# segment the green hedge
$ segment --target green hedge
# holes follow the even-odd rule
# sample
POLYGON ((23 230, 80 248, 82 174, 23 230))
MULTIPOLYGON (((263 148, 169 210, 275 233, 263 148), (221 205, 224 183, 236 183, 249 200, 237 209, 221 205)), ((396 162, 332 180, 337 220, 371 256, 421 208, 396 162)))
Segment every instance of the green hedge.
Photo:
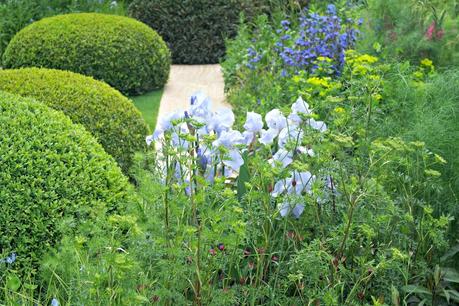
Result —
POLYGON ((134 95, 144 93, 156 88, 162 88, 167 81, 170 69, 170 52, 161 37, 147 26, 133 19, 125 17, 92 13, 62 15, 43 19, 28 26, 15 35, 9 44, 3 56, 3 68, 38 67, 53 68, 72 71, 93 77, 102 80, 126 94, 134 95))
MULTIPOLYGON (((123 211, 125 206, 135 200, 132 188, 114 161, 82 126, 73 124, 71 120, 61 112, 56 111, 34 100, 0 92, 0 204, 1 208, 0 219, 0 259, 16 252, 17 260, 12 267, 21 270, 36 266, 40 258, 48 248, 56 244, 65 232, 74 228, 98 214, 104 214, 114 211, 123 211), (65 221, 66 226, 61 226, 61 221, 65 221)), ((4 266, 0 263, 0 276, 4 266)))
POLYGON ((131 1, 117 1, 117 5, 113 5, 113 0, 86 0, 82 1, 76 0, 0 0, 0 58, 9 42, 14 36, 18 32, 23 28, 31 23, 40 19, 65 13, 78 12, 95 12, 120 15, 124 15, 127 8, 131 1))
POLYGON ((145 136, 149 134, 149 129, 142 116, 129 99, 105 83, 75 73, 57 70, 34 68, 22 68, 24 69, 0 70, 0 90, 27 97, 35 98, 53 108, 62 111, 72 119, 74 123, 82 124, 90 131, 109 154, 113 156, 125 173, 130 169, 134 152, 145 149, 145 136))
POLYGON ((164 39, 172 50, 173 62, 180 64, 196 64, 217 63, 225 55, 225 38, 234 36, 237 32, 240 12, 250 16, 256 12, 257 3, 261 0, 178 0, 134 0, 127 10, 131 16, 147 24, 157 31, 164 39))

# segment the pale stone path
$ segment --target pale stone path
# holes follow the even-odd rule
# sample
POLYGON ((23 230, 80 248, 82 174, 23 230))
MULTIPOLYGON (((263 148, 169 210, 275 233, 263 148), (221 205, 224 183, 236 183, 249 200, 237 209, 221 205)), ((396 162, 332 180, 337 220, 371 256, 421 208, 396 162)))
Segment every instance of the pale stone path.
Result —
POLYGON ((188 109, 190 101, 190 96, 197 91, 201 91, 211 98, 213 111, 223 106, 230 107, 225 101, 224 88, 224 81, 220 65, 172 65, 169 80, 164 90, 160 105, 158 116, 158 120, 167 114, 179 110, 184 110, 188 109))

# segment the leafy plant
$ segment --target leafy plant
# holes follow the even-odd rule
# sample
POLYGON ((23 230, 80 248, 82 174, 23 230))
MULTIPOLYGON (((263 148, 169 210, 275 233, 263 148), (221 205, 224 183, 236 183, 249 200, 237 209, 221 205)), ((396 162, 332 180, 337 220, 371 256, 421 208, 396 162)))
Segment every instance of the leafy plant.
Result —
POLYGON ((135 0, 129 7, 129 15, 147 24, 161 35, 168 44, 172 52, 173 62, 177 64, 203 64, 218 63, 225 54, 225 39, 236 35, 240 12, 250 17, 256 13, 257 1, 239 0, 186 0, 182 1, 168 0, 135 0))
POLYGON ((24 68, 13 70, 0 70, 0 90, 27 97, 36 99, 53 108, 64 112, 75 123, 82 124, 98 141, 104 148, 106 152, 113 156, 125 173, 131 168, 133 155, 137 151, 142 151, 146 148, 142 141, 149 130, 141 115, 131 102, 117 91, 106 84, 88 77, 65 71, 34 68, 24 68))
POLYGON ((90 223, 99 216, 123 211, 124 207, 133 203, 136 199, 132 189, 114 161, 84 128, 74 124, 62 113, 55 111, 36 101, 2 93, 0 101, 0 124, 2 132, 0 146, 1 157, 0 164, 0 180, 2 187, 0 194, 2 209, 0 216, 0 259, 0 275, 4 275, 5 271, 18 271, 23 275, 30 273, 35 274, 42 256, 59 241, 64 233, 72 233, 79 224, 90 223))
POLYGON ((9 42, 17 32, 29 24, 43 18, 64 13, 79 12, 94 12, 123 15, 129 1, 93 0, 87 0, 83 1, 79 0, 0 0, 0 58, 9 42))
POLYGON ((170 53, 164 42, 158 34, 145 25, 133 19, 125 17, 100 14, 82 14, 70 14, 47 18, 34 23, 22 30, 13 38, 3 56, 3 62, 4 68, 41 67, 68 70, 90 76, 102 80, 124 93, 135 95, 143 93, 163 86, 168 79, 170 67, 170 53))

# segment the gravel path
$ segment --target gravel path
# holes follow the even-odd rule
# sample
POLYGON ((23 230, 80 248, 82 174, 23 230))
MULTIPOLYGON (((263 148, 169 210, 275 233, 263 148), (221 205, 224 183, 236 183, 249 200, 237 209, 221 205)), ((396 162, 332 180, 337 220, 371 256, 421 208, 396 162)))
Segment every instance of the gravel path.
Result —
POLYGON ((224 89, 224 81, 220 65, 172 65, 169 81, 165 87, 161 101, 159 111, 158 118, 177 110, 184 110, 188 108, 190 101, 190 96, 197 91, 201 91, 211 98, 212 102, 212 108, 217 109, 223 106, 230 106, 225 102, 224 89))

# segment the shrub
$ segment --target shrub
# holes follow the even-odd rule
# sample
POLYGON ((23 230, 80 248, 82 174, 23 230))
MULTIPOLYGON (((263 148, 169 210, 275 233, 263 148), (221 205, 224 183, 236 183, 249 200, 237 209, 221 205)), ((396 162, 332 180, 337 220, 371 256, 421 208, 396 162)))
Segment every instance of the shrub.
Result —
POLYGON ((2 0, 0 3, 0 58, 9 42, 15 34, 27 25, 42 18, 56 15, 64 13, 77 12, 97 12, 123 15, 128 4, 128 1, 96 0, 87 0, 83 1, 73 0, 2 0))
POLYGON ((172 51, 174 63, 189 64, 199 64, 216 63, 225 55, 225 38, 236 35, 240 12, 250 15, 254 14, 257 1, 245 0, 185 0, 181 1, 171 0, 135 0, 129 7, 128 11, 131 16, 147 24, 157 31, 169 45, 172 51))
POLYGON ((34 98, 57 110, 62 111, 71 118, 73 122, 84 125, 102 145, 107 153, 111 154, 126 173, 129 169, 134 151, 140 151, 144 148, 143 141, 149 130, 140 113, 129 100, 117 91, 104 83, 85 76, 70 72, 56 70, 33 68, 9 70, 0 70, 0 90, 27 97, 34 98))
POLYGON ((162 87, 167 81, 170 68, 170 53, 160 36, 144 24, 129 18, 118 16, 90 13, 82 13, 57 16, 43 19, 28 26, 22 30, 12 39, 3 56, 3 63, 5 68, 15 68, 32 66, 68 70, 90 76, 102 80, 126 94, 140 94, 156 88, 162 87))
MULTIPOLYGON (((0 258, 16 253, 16 261, 7 266, 16 269, 28 269, 34 266, 46 250, 57 243, 65 231, 71 231, 76 225, 113 211, 122 211, 124 206, 133 200, 129 184, 114 161, 82 126, 73 124, 69 118, 62 113, 51 109, 39 102, 5 93, 0 93, 0 128, 2 132, 0 136, 0 202, 3 210, 0 216, 0 258), (65 226, 60 224, 64 220, 65 226)), ((0 272, 5 266, 0 263, 0 272)))

